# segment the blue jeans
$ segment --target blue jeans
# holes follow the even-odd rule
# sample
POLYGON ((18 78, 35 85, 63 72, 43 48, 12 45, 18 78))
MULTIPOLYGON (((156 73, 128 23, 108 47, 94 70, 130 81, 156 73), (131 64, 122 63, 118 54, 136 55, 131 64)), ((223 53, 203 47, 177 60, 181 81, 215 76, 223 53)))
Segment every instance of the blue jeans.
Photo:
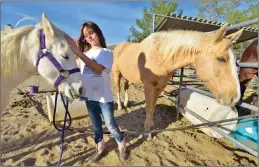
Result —
POLYGON ((114 106, 113 102, 103 103, 96 101, 86 101, 85 100, 88 111, 88 112, 93 128, 95 136, 95 142, 96 144, 100 142, 103 138, 102 120, 101 116, 102 114, 105 123, 108 129, 115 139, 117 141, 120 143, 121 143, 124 137, 122 133, 120 132, 119 128, 116 123, 114 116, 114 106))

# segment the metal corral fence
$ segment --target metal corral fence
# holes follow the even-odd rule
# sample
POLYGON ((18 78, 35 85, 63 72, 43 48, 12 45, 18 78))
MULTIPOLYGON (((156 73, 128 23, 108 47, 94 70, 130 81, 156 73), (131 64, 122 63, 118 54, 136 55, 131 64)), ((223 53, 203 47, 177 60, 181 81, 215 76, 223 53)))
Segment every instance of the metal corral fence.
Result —
MULTIPOLYGON (((257 157, 258 156, 258 152, 252 149, 241 143, 225 133, 217 127, 213 126, 211 126, 211 128, 234 143, 241 148, 245 150, 251 154, 257 157)), ((174 100, 170 98, 170 100, 174 101, 176 104, 177 108, 177 121, 179 117, 179 109, 180 107, 184 109, 184 110, 192 115, 202 122, 204 123, 209 122, 197 114, 186 107, 181 106, 180 103, 180 99, 181 98, 177 98, 177 101, 175 101, 174 100)), ((234 29, 239 28, 253 24, 258 23, 258 19, 253 19, 255 20, 251 20, 233 25, 228 27, 227 29, 228 31, 234 29)), ((184 75, 188 75, 190 73, 184 73, 184 67, 175 71, 174 74, 176 74, 181 77, 180 78, 180 82, 178 92, 178 96, 180 97, 181 95, 181 90, 182 86, 184 86, 182 82, 183 81, 183 77, 184 75), (180 69, 180 76, 178 70, 179 71, 180 69)), ((186 88, 191 89, 205 95, 212 97, 215 97, 209 92, 205 91, 189 86, 185 86, 186 88)), ((258 107, 241 102, 238 105, 244 108, 251 109, 249 110, 254 110, 258 112, 258 107)), ((249 67, 258 68, 258 63, 254 63, 251 62, 247 63, 239 63, 240 68, 245 67, 249 67)), ((153 33, 155 30, 155 19, 157 16, 161 17, 172 18, 174 17, 169 16, 156 14, 152 13, 148 13, 148 14, 153 16, 153 33)), ((187 67, 187 69, 191 70, 191 67, 187 67)), ((167 98, 169 98, 167 96, 162 94, 164 96, 167 98)), ((190 77, 191 75, 191 78, 193 74, 192 74, 188 76, 190 77)))
MULTIPOLYGON (((184 67, 183 77, 194 79, 195 79, 199 80, 196 74, 196 70, 195 68, 191 66, 186 66, 188 67, 184 67)), ((181 75, 181 71, 180 69, 176 69, 173 73, 173 77, 180 77, 181 75)))
MULTIPOLYGON (((186 67, 184 67, 183 73, 183 77, 188 80, 191 80, 195 82, 203 82, 197 77, 196 73, 196 69, 194 67, 190 66, 186 67)), ((175 78, 180 78, 181 76, 181 69, 177 69, 173 71, 173 73, 172 77, 175 78)))
MULTIPOLYGON (((195 68, 191 66, 186 66, 188 67, 184 67, 183 76, 184 78, 191 79, 198 82, 203 82, 197 77, 195 68)), ((238 72, 239 74, 239 68, 243 68, 247 67, 254 68, 258 68, 258 63, 250 62, 252 63, 243 63, 237 62, 238 66, 239 64, 238 72)), ((256 75, 255 76, 250 82, 248 87, 251 89, 256 90, 258 87, 258 79, 256 75)), ((171 77, 181 77, 181 69, 177 69, 173 72, 173 76, 171 77)))

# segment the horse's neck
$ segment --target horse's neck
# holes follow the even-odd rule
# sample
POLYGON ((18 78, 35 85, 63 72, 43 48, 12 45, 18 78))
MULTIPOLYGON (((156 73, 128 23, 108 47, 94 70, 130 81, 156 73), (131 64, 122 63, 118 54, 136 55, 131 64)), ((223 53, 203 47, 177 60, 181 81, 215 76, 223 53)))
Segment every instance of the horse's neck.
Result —
POLYGON ((15 74, 17 75, 12 75, 8 78, 6 78, 2 79, 1 90, 1 111, 2 113, 5 108, 6 110, 6 108, 9 103, 10 95, 11 91, 21 83, 27 78, 31 75, 31 72, 26 74, 27 73, 24 72, 20 73, 15 74))
MULTIPOLYGON (((1 109, 6 109, 4 108, 8 105, 9 99, 8 97, 11 91, 29 77, 33 75, 33 74, 37 72, 37 70, 34 65, 37 59, 37 55, 39 50, 39 41, 37 37, 35 36, 38 36, 38 30, 35 29, 23 37, 20 43, 20 51, 16 51, 18 52, 16 53, 20 55, 16 57, 18 58, 19 57, 24 60, 19 64, 18 65, 19 70, 17 71, 12 71, 8 76, 4 76, 2 79, 1 90, 1 100, 2 104, 1 105, 1 109)), ((11 55, 14 56, 16 55, 11 55)))
POLYGON ((207 44, 202 40, 196 39, 200 37, 194 33, 188 35, 188 34, 179 33, 173 32, 175 33, 169 34, 171 35, 166 37, 171 39, 169 40, 165 40, 165 43, 162 43, 159 50, 160 54, 162 54, 160 60, 157 61, 159 61, 164 65, 168 72, 170 72, 176 69, 184 67, 190 65, 194 65, 195 59, 202 51, 200 48, 204 48, 207 44), (181 34, 185 35, 181 37, 181 34))
POLYGON ((179 53, 175 53, 170 59, 171 60, 166 60, 167 63, 165 65, 166 71, 171 72, 177 69, 191 65, 193 65, 193 64, 195 60, 195 56, 197 56, 193 53, 183 53, 177 52, 179 53))

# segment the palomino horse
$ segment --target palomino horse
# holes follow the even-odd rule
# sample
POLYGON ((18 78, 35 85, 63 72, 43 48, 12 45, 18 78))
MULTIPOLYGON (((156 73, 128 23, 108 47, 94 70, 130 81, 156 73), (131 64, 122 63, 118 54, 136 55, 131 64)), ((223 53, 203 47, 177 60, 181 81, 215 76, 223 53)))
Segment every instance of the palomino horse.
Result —
POLYGON ((54 26, 46 17, 44 13, 42 15, 42 29, 37 27, 29 26, 14 30, 1 38, 1 83, 2 81, 1 90, 1 112, 5 109, 8 104, 10 91, 27 78, 37 72, 51 84, 56 88, 58 88, 59 92, 64 93, 68 98, 72 100, 79 97, 81 95, 83 86, 81 80, 81 76, 76 63, 75 56, 64 37, 65 33, 54 26))
MULTIPOLYGON (((258 78, 258 68, 240 68, 239 75, 240 84, 241 92, 241 101, 242 99, 245 91, 249 84, 249 83, 256 74, 258 78)), ((246 48, 242 55, 240 63, 241 62, 258 62, 258 54, 257 50, 258 44, 258 39, 256 39, 246 48)))
POLYGON ((233 53, 230 48, 232 43, 236 41, 243 32, 243 28, 237 32, 224 37, 226 32, 227 24, 225 24, 214 34, 194 31, 173 31, 157 32, 152 34, 140 43, 136 43, 124 42, 116 46, 114 50, 114 59, 112 73, 118 100, 118 109, 121 109, 120 94, 120 80, 122 76, 126 79, 125 86, 125 98, 124 105, 127 106, 128 100, 128 96, 127 91, 129 83, 137 83, 144 84, 144 90, 146 102, 146 113, 145 130, 150 132, 150 126, 154 126, 153 121, 153 113, 158 96, 168 83, 168 81, 171 77, 174 70, 185 66, 191 65, 195 67, 198 76, 215 96, 217 100, 217 102, 225 105, 232 106, 239 101, 240 95, 240 90, 239 83, 235 61, 233 53))

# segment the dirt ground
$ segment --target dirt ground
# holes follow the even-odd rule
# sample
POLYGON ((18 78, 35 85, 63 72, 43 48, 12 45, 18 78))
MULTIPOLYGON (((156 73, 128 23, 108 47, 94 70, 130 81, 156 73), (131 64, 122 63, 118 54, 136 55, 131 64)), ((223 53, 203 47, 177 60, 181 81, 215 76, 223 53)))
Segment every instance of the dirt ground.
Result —
MULTIPOLYGON (((95 153, 95 146, 92 134, 66 131, 64 149, 61 166, 161 166, 196 166, 200 165, 205 166, 258 166, 258 158, 246 152, 236 148, 229 140, 223 138, 219 139, 211 138, 198 129, 180 131, 156 133, 151 141, 146 140, 146 136, 140 135, 128 135, 127 139, 130 152, 130 156, 128 160, 124 162, 120 162, 116 142, 111 136, 105 135, 105 139, 108 149, 107 155, 97 163, 90 163, 89 158, 95 153)), ((10 104, 2 116, 1 121, 1 158, 2 166, 56 166, 59 159, 61 139, 61 135, 48 120, 46 106, 46 94, 52 93, 43 93, 35 95, 31 95, 31 101, 28 96, 19 94, 16 89, 12 92, 10 104)), ((130 108, 115 112, 117 123, 123 129, 142 131, 144 130, 145 113, 144 109, 145 103, 143 90, 141 86, 137 85, 131 85, 129 89, 130 108)), ((154 114, 154 123, 156 129, 165 129, 186 126, 192 124, 185 118, 180 116, 179 120, 176 121, 176 109, 174 103, 163 97, 159 97, 154 114)), ((33 76, 18 87, 26 92, 28 84, 36 84, 40 79, 40 91, 50 90, 51 86, 38 76, 33 76)), ((91 129, 90 119, 88 117, 78 120, 73 120, 71 127, 80 130, 91 129)), ((170 85, 165 90, 168 92, 176 88, 170 85)), ((254 92, 250 90, 245 98, 249 101, 248 95, 254 92)), ((199 83, 192 82, 193 85, 199 86, 199 83)))

